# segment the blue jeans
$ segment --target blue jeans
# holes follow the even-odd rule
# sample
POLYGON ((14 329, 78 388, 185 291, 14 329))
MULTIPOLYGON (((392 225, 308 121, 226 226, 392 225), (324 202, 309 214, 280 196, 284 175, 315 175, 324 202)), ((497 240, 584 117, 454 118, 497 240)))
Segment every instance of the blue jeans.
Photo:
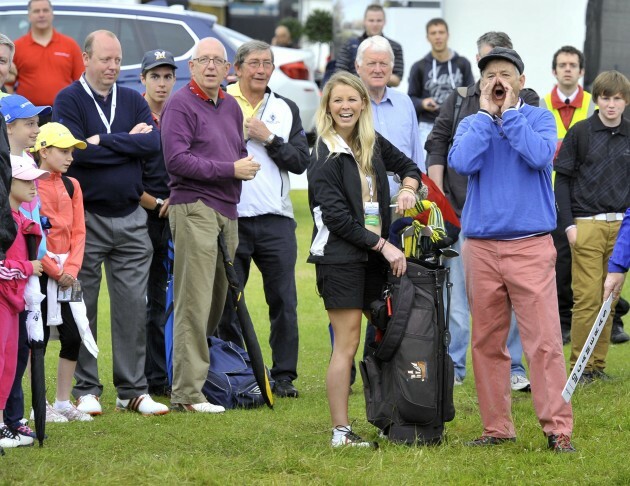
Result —
POLYGON ((421 147, 424 152, 424 160, 426 161, 428 157, 427 153, 424 149, 425 143, 434 126, 434 123, 423 122, 419 122, 419 134, 421 147))
POLYGON ((24 395, 22 385, 22 381, 28 363, 30 352, 30 345, 29 347, 26 325, 26 311, 19 313, 19 336, 16 373, 12 387, 5 406, 4 415, 4 423, 12 427, 20 426, 19 422, 24 416, 24 395))
MULTIPOLYGON (((452 285, 449 325, 451 339, 449 347, 449 353, 454 363, 456 376, 462 380, 466 377, 466 355, 470 339, 470 323, 469 308, 465 288, 465 283, 462 256, 444 260, 446 266, 450 268, 450 279, 452 285)), ((507 343, 508 350, 512 359, 511 368, 511 374, 525 376, 526 373, 522 363, 523 350, 514 312, 512 312, 510 327, 507 343)), ((460 234, 459 239, 452 247, 461 254, 461 246, 465 238, 460 234)))

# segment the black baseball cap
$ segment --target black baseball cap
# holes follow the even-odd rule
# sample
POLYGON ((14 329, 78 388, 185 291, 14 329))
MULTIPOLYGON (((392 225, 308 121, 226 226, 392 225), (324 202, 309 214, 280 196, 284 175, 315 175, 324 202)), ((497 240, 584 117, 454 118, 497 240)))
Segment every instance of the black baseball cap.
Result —
POLYGON ((175 64, 174 57, 171 52, 163 50, 157 49, 156 50, 152 50, 145 53, 141 65, 141 72, 144 73, 149 70, 162 65, 169 66, 177 70, 177 65, 175 64))
POLYGON ((482 73, 488 63, 493 60, 507 60, 516 66, 519 74, 523 74, 524 68, 524 64, 518 53, 512 49, 500 47, 495 47, 486 55, 481 58, 478 62, 478 67, 482 73))

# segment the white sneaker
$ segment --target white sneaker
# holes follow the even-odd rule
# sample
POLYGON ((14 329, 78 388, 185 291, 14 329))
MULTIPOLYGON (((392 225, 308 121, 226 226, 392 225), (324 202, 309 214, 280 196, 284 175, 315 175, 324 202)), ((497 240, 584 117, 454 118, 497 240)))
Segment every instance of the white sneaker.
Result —
POLYGON ((354 447, 365 447, 378 448, 378 443, 366 441, 352 431, 349 427, 341 426, 336 426, 331 441, 331 445, 333 448, 345 446, 354 447), (335 434, 336 430, 344 433, 341 435, 335 434))
POLYGON ((54 409, 58 414, 64 417, 68 421, 93 421, 92 416, 79 410, 72 404, 70 407, 62 409, 54 409))
POLYGON ((116 400, 116 409, 120 411, 123 410, 136 411, 144 416, 161 415, 169 413, 169 408, 165 405, 154 401, 149 394, 144 394, 134 398, 125 400, 118 398, 116 400))
POLYGON ((209 402, 202 402, 195 404, 173 404, 173 410, 182 411, 194 412, 201 413, 211 413, 216 414, 225 412, 225 408, 219 405, 215 405, 209 402))
MULTIPOLYGON (((56 411, 51 404, 47 400, 46 405, 46 423, 67 423, 68 419, 56 411)), ((31 409, 30 420, 32 423, 34 420, 34 411, 35 410, 31 409)))
POLYGON ((454 380, 454 386, 462 386, 463 384, 463 379, 455 375, 454 380))
POLYGON ((3 423, 0 427, 0 448, 11 448, 27 446, 32 446, 34 442, 34 438, 24 435, 20 434, 11 430, 3 423))
POLYGON ((92 394, 87 394, 77 398, 77 403, 76 407, 79 411, 92 416, 99 415, 103 414, 101 405, 99 401, 99 397, 92 394))
POLYGON ((525 376, 519 375, 513 374, 515 375, 511 375, 511 389, 514 391, 530 391, 530 382, 525 376))

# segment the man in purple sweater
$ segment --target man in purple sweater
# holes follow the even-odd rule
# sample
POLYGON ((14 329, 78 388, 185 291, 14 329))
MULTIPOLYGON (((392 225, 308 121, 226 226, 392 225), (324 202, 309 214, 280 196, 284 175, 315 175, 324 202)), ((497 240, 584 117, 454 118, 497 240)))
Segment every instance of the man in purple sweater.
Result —
POLYGON ((222 91, 221 85, 230 67, 224 46, 215 38, 205 38, 198 43, 189 62, 192 81, 171 96, 163 110, 161 124, 164 159, 171 181, 169 218, 175 249, 174 272, 174 316, 172 405, 175 410, 206 413, 219 413, 225 411, 223 407, 209 403, 201 391, 208 373, 209 357, 206 337, 214 333, 222 314, 227 292, 227 281, 217 240, 221 231, 233 259, 238 242, 237 209, 241 191, 241 181, 253 179, 260 167, 247 152, 243 135, 243 118, 241 109, 234 98, 222 91))

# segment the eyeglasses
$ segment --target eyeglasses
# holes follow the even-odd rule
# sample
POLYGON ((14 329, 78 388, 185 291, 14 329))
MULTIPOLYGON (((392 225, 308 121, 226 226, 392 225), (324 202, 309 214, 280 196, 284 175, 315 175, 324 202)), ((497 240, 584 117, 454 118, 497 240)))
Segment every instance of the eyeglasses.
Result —
POLYGON ((261 65, 266 69, 270 69, 273 67, 273 63, 270 61, 251 60, 244 63, 252 69, 256 69, 260 67, 261 65))
POLYGON ((222 67, 227 64, 227 61, 223 59, 219 58, 212 58, 205 56, 197 58, 193 58, 192 61, 196 61, 197 62, 201 65, 207 65, 211 62, 213 62, 216 68, 217 67, 222 67))

